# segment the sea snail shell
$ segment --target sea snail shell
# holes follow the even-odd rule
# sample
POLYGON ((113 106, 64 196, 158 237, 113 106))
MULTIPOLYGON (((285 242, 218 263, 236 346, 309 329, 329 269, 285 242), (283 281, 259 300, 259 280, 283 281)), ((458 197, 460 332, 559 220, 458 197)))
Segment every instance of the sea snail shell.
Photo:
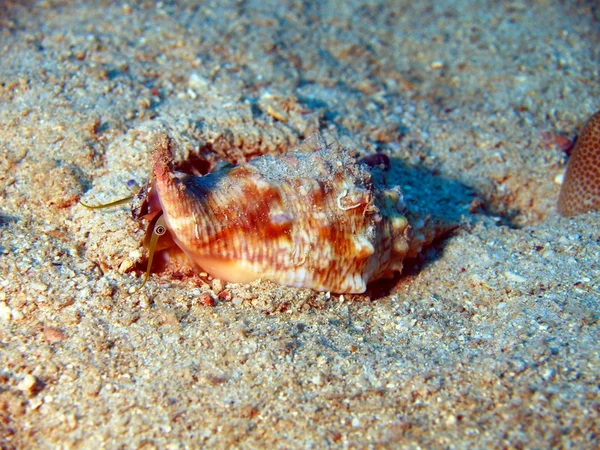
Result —
POLYGON ((398 187, 386 188, 381 169, 363 164, 337 145, 326 145, 317 138, 311 152, 293 151, 281 157, 261 156, 243 165, 224 168, 200 177, 174 171, 171 139, 161 134, 156 140, 152 161, 153 178, 143 197, 150 206, 142 215, 137 204, 134 216, 156 217, 162 212, 161 220, 174 244, 186 253, 194 266, 226 281, 245 283, 258 279, 269 280, 284 285, 341 293, 363 293, 370 282, 402 270, 404 258, 415 255, 435 237, 435 233, 421 233, 424 221, 415 229, 410 226, 403 197, 398 187))

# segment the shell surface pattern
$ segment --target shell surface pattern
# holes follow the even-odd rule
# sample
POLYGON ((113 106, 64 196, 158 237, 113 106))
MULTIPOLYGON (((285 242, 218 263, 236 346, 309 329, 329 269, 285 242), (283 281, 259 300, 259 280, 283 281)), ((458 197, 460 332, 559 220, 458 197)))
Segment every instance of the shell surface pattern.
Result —
POLYGON ((242 165, 222 169, 200 177, 173 171, 171 141, 163 135, 157 139, 152 160, 154 180, 148 188, 149 203, 157 204, 173 242, 186 254, 196 267, 226 281, 246 283, 258 279, 269 280, 285 285, 339 293, 363 293, 370 281, 389 276, 402 269, 402 262, 406 257, 415 255, 436 236, 431 233, 424 235, 410 226, 400 188, 386 188, 382 171, 360 163, 348 152, 336 145, 314 144, 309 152, 293 151, 281 157, 262 156, 242 165))
POLYGON ((559 196, 557 207, 559 213, 563 216, 574 216, 590 211, 600 211, 600 110, 589 119, 577 140, 568 162, 564 180, 559 196))

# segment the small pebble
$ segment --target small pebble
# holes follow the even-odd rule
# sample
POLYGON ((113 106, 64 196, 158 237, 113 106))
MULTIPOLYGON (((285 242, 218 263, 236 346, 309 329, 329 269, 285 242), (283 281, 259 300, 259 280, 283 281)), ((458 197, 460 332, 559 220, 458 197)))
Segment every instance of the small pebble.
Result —
POLYGON ((35 391, 37 384, 38 386, 38 381, 35 376, 30 374, 26 374, 17 386, 17 390, 18 389, 27 394, 31 394, 35 391))
POLYGON ((199 303, 205 306, 213 307, 216 305, 216 301, 210 293, 207 292, 203 292, 205 293, 200 294, 198 298, 199 303))
POLYGON ((118 271, 123 274, 124 273, 125 273, 134 266, 135 262, 129 259, 124 259, 119 266, 118 271))
POLYGON ((224 286, 222 280, 216 278, 212 280, 211 287, 215 295, 220 295, 224 288, 224 286))
POLYGON ((206 92, 211 82, 207 79, 196 73, 191 73, 188 82, 188 87, 194 94, 206 92))
POLYGON ((227 291, 223 291, 218 294, 218 298, 219 300, 227 302, 232 300, 232 295, 231 293, 227 291))
POLYGON ((519 283, 522 283, 527 281, 528 280, 524 277, 515 273, 509 271, 505 271, 505 275, 508 280, 511 281, 519 283))
POLYGON ((6 322, 10 321, 11 317, 11 309, 7 306, 5 302, 0 302, 0 320, 6 321, 6 322))
POLYGON ((30 284, 31 288, 39 292, 44 292, 48 289, 48 285, 45 284, 40 282, 35 282, 30 284))
POLYGON ((43 333, 44 337, 47 342, 60 342, 65 340, 65 335, 63 331, 57 328, 53 327, 45 327, 43 333))

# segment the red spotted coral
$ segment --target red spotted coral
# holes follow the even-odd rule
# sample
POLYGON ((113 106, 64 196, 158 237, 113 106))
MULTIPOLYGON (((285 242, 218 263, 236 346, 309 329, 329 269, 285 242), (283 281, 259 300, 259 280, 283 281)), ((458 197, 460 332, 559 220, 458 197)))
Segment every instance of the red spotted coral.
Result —
POLYGON ((569 159, 562 187, 558 198, 557 209, 562 216, 574 216, 587 212, 600 210, 600 111, 597 111, 588 121, 579 136, 569 159))

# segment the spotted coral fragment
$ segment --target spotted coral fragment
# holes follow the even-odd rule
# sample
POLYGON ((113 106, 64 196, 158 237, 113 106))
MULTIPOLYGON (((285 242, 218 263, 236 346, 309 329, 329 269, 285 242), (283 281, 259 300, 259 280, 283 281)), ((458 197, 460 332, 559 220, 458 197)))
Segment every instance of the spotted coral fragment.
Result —
POLYGON ((568 162, 563 184, 558 198, 557 209, 562 216, 569 217, 579 215, 587 212, 600 210, 600 110, 589 119, 577 140, 568 162))

